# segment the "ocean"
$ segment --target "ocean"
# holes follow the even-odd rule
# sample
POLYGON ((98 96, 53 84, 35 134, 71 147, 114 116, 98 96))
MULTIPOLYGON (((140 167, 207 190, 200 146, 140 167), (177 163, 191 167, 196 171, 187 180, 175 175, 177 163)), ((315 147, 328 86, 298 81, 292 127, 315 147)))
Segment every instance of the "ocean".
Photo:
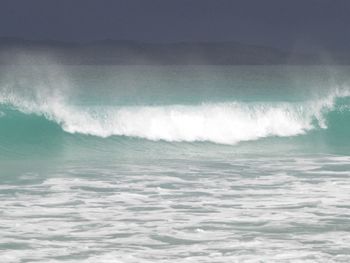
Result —
POLYGON ((0 66, 0 261, 5 263, 40 262, 45 263, 68 262, 111 262, 116 263, 145 262, 350 262, 350 66, 119 66, 73 65, 60 66, 53 63, 37 63, 27 59, 25 64, 0 66))

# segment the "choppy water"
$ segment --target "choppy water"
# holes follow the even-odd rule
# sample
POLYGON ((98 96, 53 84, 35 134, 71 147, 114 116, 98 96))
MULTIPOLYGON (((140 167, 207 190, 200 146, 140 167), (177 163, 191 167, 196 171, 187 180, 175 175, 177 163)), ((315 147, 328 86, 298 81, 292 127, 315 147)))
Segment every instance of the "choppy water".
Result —
POLYGON ((43 66, 0 67, 0 254, 3 262, 348 262, 350 258, 350 124, 349 99, 350 67, 302 67, 293 66, 197 67, 159 67, 43 66))

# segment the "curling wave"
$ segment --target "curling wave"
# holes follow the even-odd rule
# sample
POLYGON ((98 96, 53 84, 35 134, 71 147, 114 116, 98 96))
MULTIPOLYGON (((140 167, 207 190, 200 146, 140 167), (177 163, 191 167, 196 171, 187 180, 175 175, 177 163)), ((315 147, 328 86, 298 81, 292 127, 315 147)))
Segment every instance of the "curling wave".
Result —
POLYGON ((25 114, 33 114, 41 116, 60 125, 65 132, 72 133, 77 133, 102 137, 117 136, 126 136, 142 138, 151 140, 180 141, 192 142, 197 141, 206 141, 223 144, 235 144, 242 141, 249 141, 271 136, 286 137, 304 134, 313 129, 327 129, 326 114, 333 110, 346 110, 347 105, 342 105, 336 109, 336 100, 349 96, 347 92, 336 91, 325 98, 298 103, 285 102, 271 103, 244 103, 240 102, 222 103, 211 103, 196 105, 139 106, 114 106, 82 107, 69 105, 62 97, 56 94, 45 98, 41 97, 31 100, 12 94, 3 94, 0 98, 0 103, 25 114))

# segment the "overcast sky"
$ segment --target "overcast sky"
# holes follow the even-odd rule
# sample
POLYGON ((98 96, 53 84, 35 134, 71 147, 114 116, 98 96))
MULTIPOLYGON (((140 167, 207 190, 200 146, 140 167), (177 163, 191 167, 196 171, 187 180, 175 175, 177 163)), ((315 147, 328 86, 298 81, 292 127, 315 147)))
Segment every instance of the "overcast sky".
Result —
POLYGON ((287 48, 292 48, 296 46, 333 48, 344 49, 350 47, 350 0, 180 0, 0 0, 0 36, 11 36, 35 39, 49 39, 69 41, 88 41, 106 39, 112 39, 135 40, 157 42, 192 41, 237 41, 252 44, 259 44, 287 48))

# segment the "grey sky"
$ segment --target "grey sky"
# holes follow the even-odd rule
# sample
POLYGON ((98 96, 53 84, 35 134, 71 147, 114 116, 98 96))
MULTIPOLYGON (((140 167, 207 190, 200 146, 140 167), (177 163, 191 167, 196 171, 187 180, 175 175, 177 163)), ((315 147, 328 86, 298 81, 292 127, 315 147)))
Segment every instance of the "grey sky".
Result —
POLYGON ((350 45, 350 0, 195 0, 0 0, 0 36, 11 36, 35 39, 50 39, 70 41, 87 41, 105 39, 117 39, 159 42, 188 41, 236 41, 253 44, 259 44, 288 48, 297 46, 347 49, 350 45))

